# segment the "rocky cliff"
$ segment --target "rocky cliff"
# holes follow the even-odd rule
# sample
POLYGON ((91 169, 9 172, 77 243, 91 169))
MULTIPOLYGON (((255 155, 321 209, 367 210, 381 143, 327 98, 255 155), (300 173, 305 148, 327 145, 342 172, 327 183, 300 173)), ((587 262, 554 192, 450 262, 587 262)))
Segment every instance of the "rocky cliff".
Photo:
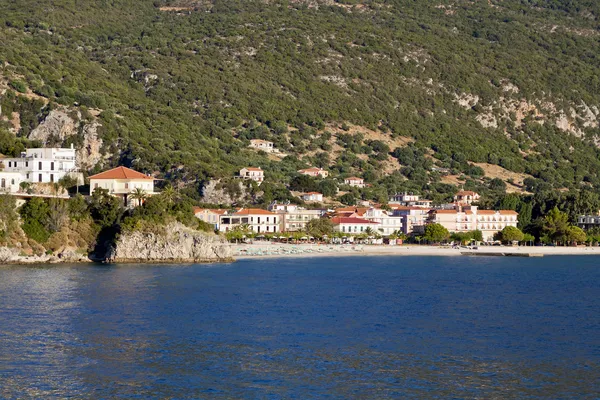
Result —
POLYGON ((121 262, 222 262, 233 261, 232 252, 225 239, 216 235, 196 231, 177 223, 173 223, 156 232, 135 231, 122 234, 114 245, 110 247, 105 257, 105 261, 114 263, 121 262))

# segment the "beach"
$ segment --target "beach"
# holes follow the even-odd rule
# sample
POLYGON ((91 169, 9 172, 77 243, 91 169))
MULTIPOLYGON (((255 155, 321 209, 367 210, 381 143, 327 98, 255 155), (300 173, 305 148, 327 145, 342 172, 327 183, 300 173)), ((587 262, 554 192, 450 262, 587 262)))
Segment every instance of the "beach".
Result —
POLYGON ((572 246, 496 246, 463 247, 455 248, 447 246, 411 245, 358 245, 302 244, 288 244, 265 242, 250 244, 232 244, 233 257, 237 260, 255 258, 300 257, 305 258, 316 257, 375 256, 456 256, 501 255, 508 254, 516 256, 589 255, 600 255, 600 247, 572 246))

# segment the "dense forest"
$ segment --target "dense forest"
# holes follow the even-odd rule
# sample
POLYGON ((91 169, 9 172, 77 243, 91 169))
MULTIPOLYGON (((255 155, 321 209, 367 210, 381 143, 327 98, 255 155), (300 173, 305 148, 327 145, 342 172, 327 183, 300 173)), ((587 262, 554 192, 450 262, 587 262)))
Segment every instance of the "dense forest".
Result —
POLYGON ((600 133, 598 122, 600 99, 600 5, 592 0, 415 1, 411 0, 273 1, 213 0, 209 1, 55 0, 40 3, 32 0, 11 0, 0 2, 0 154, 15 155, 25 147, 40 144, 34 130, 54 111, 61 110, 79 122, 71 134, 46 137, 44 144, 83 146, 93 123, 102 142, 100 161, 86 173, 121 164, 164 178, 190 198, 201 202, 202 189, 210 180, 231 178, 242 166, 261 166, 267 175, 260 196, 250 197, 257 204, 293 198, 289 190, 315 189, 331 195, 341 188, 346 203, 359 199, 385 201, 389 194, 405 190, 420 193, 438 202, 449 200, 459 187, 482 192, 485 206, 531 207, 534 218, 557 205, 571 215, 600 209, 600 133), (250 138, 270 139, 283 154, 277 158, 248 148, 250 138), (313 165, 329 169, 332 178, 312 181, 298 178, 296 170, 313 165), (370 186, 364 189, 344 187, 337 178, 360 175, 370 186), (506 177, 490 175, 485 166, 500 166, 506 177), (505 189, 519 193, 515 202, 505 189))

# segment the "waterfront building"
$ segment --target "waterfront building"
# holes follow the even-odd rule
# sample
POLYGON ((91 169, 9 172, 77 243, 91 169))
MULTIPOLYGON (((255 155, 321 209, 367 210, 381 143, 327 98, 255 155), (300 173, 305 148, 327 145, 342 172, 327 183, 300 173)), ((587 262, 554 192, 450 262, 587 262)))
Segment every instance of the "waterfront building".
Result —
POLYGON ((390 211, 372 207, 370 207, 362 214, 362 218, 369 221, 377 223, 377 230, 379 234, 386 237, 397 231, 402 231, 402 216, 396 216, 390 211))
POLYGON ((213 225, 214 228, 218 230, 220 221, 220 216, 227 214, 227 210, 223 209, 207 209, 198 207, 194 207, 193 211, 195 216, 202 221, 207 223, 213 225))
POLYGON ((587 230, 595 228, 600 228, 600 215, 582 215, 578 216, 577 226, 585 230, 587 230))
POLYGON ((390 204, 393 215, 402 218, 402 232, 405 234, 420 234, 424 233, 424 229, 428 219, 430 210, 432 209, 414 206, 412 207, 390 204))
POLYGON ((140 205, 144 199, 137 198, 139 193, 147 197, 157 194, 154 190, 154 184, 155 178, 126 167, 121 166, 89 177, 90 181, 90 193, 98 189, 106 189, 110 195, 121 198, 125 207, 134 207, 140 205))
POLYGON ((264 180, 264 171, 259 167, 245 167, 240 170, 239 175, 241 178, 245 179, 249 179, 258 182, 259 184, 263 182, 264 180))
POLYGON ((427 222, 440 224, 451 232, 467 232, 477 230, 481 230, 484 241, 492 241, 495 234, 508 226, 516 227, 518 223, 518 212, 511 210, 478 210, 477 206, 469 206, 452 210, 436 209, 430 211, 427 222))
POLYGON ((280 216, 273 212, 261 209, 253 208, 242 208, 231 214, 225 214, 220 216, 219 229, 222 232, 227 232, 239 226, 246 226, 255 233, 272 233, 280 231, 280 216))
POLYGON ((308 210, 293 204, 272 203, 269 207, 269 210, 275 213, 279 216, 280 232, 284 232, 305 231, 309 221, 320 218, 325 214, 325 210, 321 209, 313 210, 308 210))
POLYGON ((339 232, 351 234, 360 234, 365 232, 369 228, 375 231, 379 230, 378 229, 378 223, 361 218, 353 217, 344 217, 338 216, 331 219, 333 226, 334 232, 339 232))

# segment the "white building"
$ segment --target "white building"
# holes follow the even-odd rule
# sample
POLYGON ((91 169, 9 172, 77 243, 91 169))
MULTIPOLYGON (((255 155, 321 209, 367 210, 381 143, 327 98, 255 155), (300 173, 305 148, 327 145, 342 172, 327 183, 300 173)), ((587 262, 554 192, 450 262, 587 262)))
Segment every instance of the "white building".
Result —
POLYGON ((516 227, 518 223, 518 212, 511 210, 478 210, 476 206, 469 206, 464 208, 464 211, 455 209, 453 210, 431 210, 429 213, 428 223, 437 223, 442 225, 451 232, 467 232, 477 230, 481 230, 484 241, 492 241, 495 234, 508 226, 516 227))
POLYGON ((277 152, 278 150, 274 147, 273 142, 268 141, 260 139, 252 139, 251 138, 249 147, 252 148, 258 149, 266 152, 269 153, 277 152))
POLYGON ((402 217, 393 215, 393 213, 380 209, 371 207, 362 215, 362 219, 369 221, 374 222, 378 224, 376 230, 383 236, 388 236, 397 231, 402 231, 402 217))
POLYGON ((246 179, 250 179, 260 183, 264 181, 264 172, 261 168, 251 167, 245 167, 240 170, 239 174, 241 178, 246 179))
POLYGON ((135 199, 133 194, 142 191, 145 196, 151 196, 155 194, 154 187, 154 182, 155 178, 125 167, 121 166, 89 177, 90 181, 90 193, 99 188, 108 190, 109 194, 122 199, 125 207, 133 207, 139 205, 141 199, 135 199))
POLYGON ((280 228, 280 216, 267 210, 248 208, 249 209, 243 208, 232 214, 221 215, 220 218, 219 230, 223 232, 227 232, 239 226, 247 225, 254 233, 270 233, 279 232, 280 228))
POLYGON ((408 207, 416 207, 431 208, 432 200, 420 199, 419 195, 403 193, 401 194, 396 194, 389 197, 389 203, 392 203, 408 207))
POLYGON ((402 218, 402 231, 404 234, 417 233, 424 233, 424 228, 429 216, 430 208, 418 207, 414 206, 412 207, 397 205, 399 206, 390 205, 393 215, 402 218))
POLYGON ((378 223, 370 221, 365 219, 354 217, 335 217, 331 219, 333 225, 333 229, 335 232, 339 232, 351 234, 360 234, 365 232, 369 227, 374 231, 378 231, 378 223))
MULTIPOLYGON (((0 170, 5 173, 17 173, 21 175, 20 181, 32 183, 52 183, 57 182, 64 177, 77 171, 76 166, 76 153, 73 147, 69 148, 33 148, 21 153, 21 156, 16 158, 5 158, 0 160, 0 170)), ((12 182, 13 177, 5 176, 5 179, 9 178, 12 182)))
POLYGON ((307 192, 309 193, 302 194, 301 197, 303 201, 308 202, 322 202, 323 200, 323 196, 321 193, 317 192, 307 192))
POLYGON ((18 172, 4 172, 0 171, 0 193, 4 194, 9 193, 15 193, 19 192, 20 188, 20 184, 22 180, 22 175, 18 172))
POLYGON ((467 204, 470 205, 474 202, 476 202, 480 199, 480 195, 477 193, 473 191, 459 191, 454 197, 454 202, 459 203, 467 204))
POLYGON ((352 187, 364 188, 365 186, 364 179, 356 177, 349 177, 344 180, 344 183, 352 187))
POLYGON ((304 231, 308 222, 312 220, 321 218, 324 214, 326 210, 310 210, 291 204, 283 204, 273 203, 269 206, 269 210, 279 215, 280 219, 280 232, 285 232, 304 231))

